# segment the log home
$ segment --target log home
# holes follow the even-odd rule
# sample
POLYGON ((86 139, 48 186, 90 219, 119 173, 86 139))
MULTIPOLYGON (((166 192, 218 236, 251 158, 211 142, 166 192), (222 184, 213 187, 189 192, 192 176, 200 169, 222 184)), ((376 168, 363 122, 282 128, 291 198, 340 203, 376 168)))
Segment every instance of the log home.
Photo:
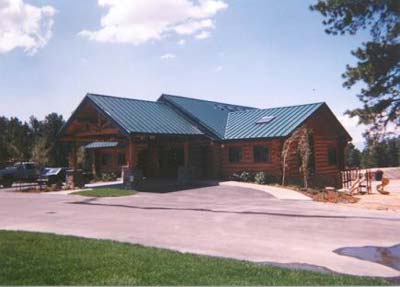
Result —
MULTIPOLYGON (((91 94, 87 94, 60 132, 60 141, 72 143, 70 166, 76 167, 76 148, 83 145, 90 152, 92 160, 92 170, 94 174, 109 172, 121 173, 121 166, 140 169, 146 177, 177 177, 179 167, 191 168, 198 178, 226 178, 233 174, 244 171, 255 172, 262 171, 279 179, 282 174, 281 154, 284 141, 301 126, 305 126, 313 132, 310 141, 312 152, 310 167, 313 180, 322 181, 326 184, 335 184, 340 170, 344 168, 344 148, 351 138, 326 104, 320 103, 272 108, 256 108, 163 94, 157 101, 148 101, 91 94)), ((288 159, 287 177, 294 180, 299 178, 299 161, 294 148, 288 159)))

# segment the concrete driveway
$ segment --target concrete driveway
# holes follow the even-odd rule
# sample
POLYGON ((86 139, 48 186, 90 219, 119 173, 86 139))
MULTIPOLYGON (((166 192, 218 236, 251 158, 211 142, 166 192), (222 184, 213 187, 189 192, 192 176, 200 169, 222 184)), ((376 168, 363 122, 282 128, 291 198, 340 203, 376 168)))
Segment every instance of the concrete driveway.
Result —
POLYGON ((0 192, 0 229, 38 231, 94 238, 109 239, 208 255, 227 257, 286 266, 295 266, 323 270, 328 269, 336 272, 360 275, 393 277, 400 276, 400 271, 390 267, 391 262, 399 262, 398 254, 392 254, 390 249, 376 249, 383 251, 383 259, 377 254, 375 259, 383 262, 377 263, 337 254, 338 250, 347 250, 347 255, 354 247, 355 251, 365 246, 390 247, 400 243, 400 214, 366 210, 310 201, 290 200, 279 200, 262 191, 230 186, 214 186, 169 193, 139 193, 133 196, 116 198, 88 198, 75 195, 28 194, 7 192, 0 192))

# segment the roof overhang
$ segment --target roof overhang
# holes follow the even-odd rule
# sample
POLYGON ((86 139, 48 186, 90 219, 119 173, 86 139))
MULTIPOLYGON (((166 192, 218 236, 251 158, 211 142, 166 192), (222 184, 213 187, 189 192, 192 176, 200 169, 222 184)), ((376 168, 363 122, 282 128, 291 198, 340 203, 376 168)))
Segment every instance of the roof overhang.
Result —
POLYGON ((85 144, 85 149, 96 149, 113 148, 118 147, 120 145, 119 142, 92 142, 86 145, 85 144))

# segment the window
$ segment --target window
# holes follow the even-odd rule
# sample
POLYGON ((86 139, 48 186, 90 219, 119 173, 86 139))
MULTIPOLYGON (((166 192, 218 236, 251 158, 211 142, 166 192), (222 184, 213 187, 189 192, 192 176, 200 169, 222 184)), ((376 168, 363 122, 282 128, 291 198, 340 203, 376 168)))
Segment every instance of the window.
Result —
POLYGON ((328 150, 328 161, 329 165, 337 165, 337 152, 335 147, 330 147, 328 150))
POLYGON ((232 163, 240 162, 242 159, 242 148, 238 147, 233 147, 229 148, 229 162, 232 163))
POLYGON ((269 149, 267 146, 263 146, 259 145, 260 146, 254 146, 253 149, 253 157, 255 162, 267 162, 270 160, 269 156, 269 149))
POLYGON ((120 166, 124 166, 126 163, 125 153, 119 153, 118 156, 118 165, 120 166))

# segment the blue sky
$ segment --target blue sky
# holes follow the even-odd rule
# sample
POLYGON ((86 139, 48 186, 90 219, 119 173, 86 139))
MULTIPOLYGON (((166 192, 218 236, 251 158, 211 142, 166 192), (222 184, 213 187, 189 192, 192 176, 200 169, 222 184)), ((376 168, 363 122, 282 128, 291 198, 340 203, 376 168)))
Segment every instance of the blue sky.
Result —
MULTIPOLYGON (((0 37, 0 76, 1 96, 0 115, 17 116, 26 120, 32 114, 40 118, 51 112, 61 113, 67 118, 76 107, 87 92, 154 100, 164 93, 260 107, 269 107, 325 101, 350 132, 359 147, 362 143, 361 133, 364 128, 356 126, 357 120, 350 120, 343 116, 345 110, 361 106, 356 96, 357 90, 348 90, 342 87, 342 75, 346 65, 355 63, 350 51, 360 45, 366 35, 348 36, 330 36, 324 33, 321 16, 308 8, 313 1, 291 0, 280 1, 264 0, 215 0, 221 6, 213 12, 203 9, 204 15, 198 16, 202 26, 199 30, 182 33, 168 31, 150 39, 123 38, 105 41, 95 32, 101 29, 100 19, 110 13, 110 6, 100 6, 97 0, 0 0, 0 10, 3 2, 15 1, 38 8, 49 7, 53 9, 42 15, 43 22, 46 16, 52 19, 51 36, 47 35, 44 43, 34 46, 24 43, 14 48, 2 51, 0 37)), ((158 13, 168 14, 170 0, 166 0, 166 5, 159 11, 145 10, 139 15, 153 17, 158 13)), ((123 17, 131 21, 130 9, 122 9, 123 17)), ((190 2, 194 5, 200 5, 197 1, 178 0, 182 2, 190 2)))

